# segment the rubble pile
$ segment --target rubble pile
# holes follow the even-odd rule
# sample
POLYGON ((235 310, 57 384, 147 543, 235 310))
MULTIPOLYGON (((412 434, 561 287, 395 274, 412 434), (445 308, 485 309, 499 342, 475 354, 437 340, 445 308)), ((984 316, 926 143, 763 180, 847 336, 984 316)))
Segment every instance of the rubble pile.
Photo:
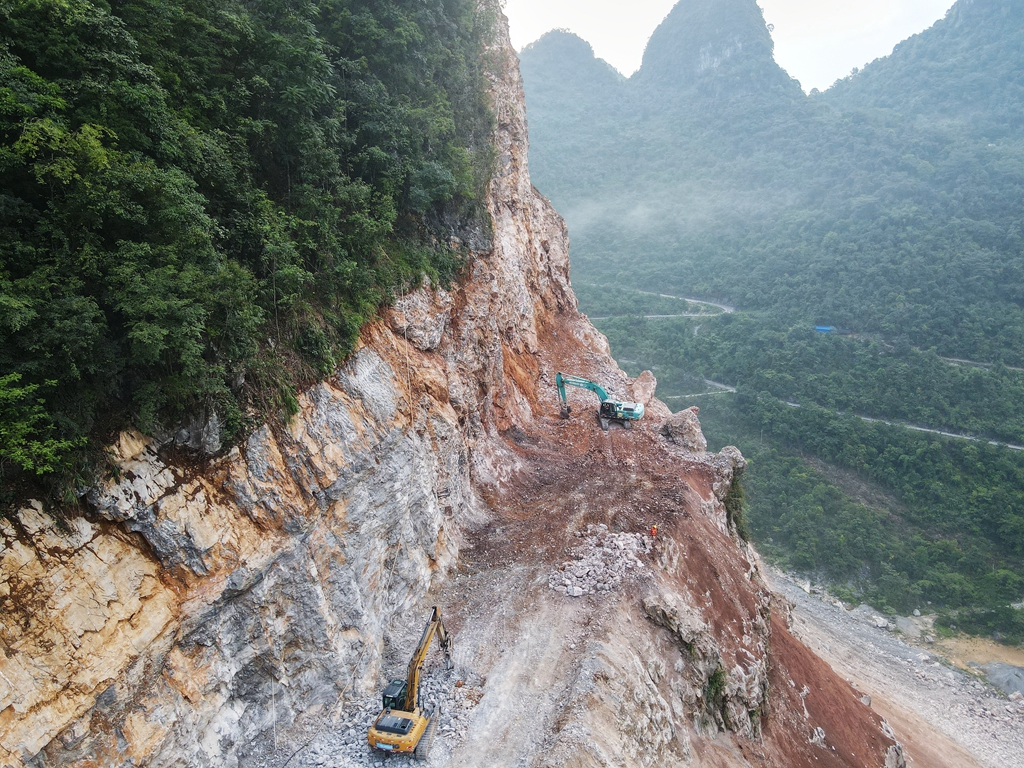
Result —
POLYGON ((611 533, 605 524, 587 525, 585 542, 571 552, 575 559, 561 564, 549 578, 549 588, 572 597, 610 592, 618 586, 630 570, 643 567, 639 556, 650 552, 652 548, 651 538, 642 534, 626 533, 611 533))
POLYGON ((483 679, 473 675, 465 679, 456 675, 457 669, 437 672, 424 679, 421 688, 424 706, 428 709, 440 707, 441 718, 437 738, 446 737, 450 743, 460 743, 465 739, 473 710, 483 696, 483 679))

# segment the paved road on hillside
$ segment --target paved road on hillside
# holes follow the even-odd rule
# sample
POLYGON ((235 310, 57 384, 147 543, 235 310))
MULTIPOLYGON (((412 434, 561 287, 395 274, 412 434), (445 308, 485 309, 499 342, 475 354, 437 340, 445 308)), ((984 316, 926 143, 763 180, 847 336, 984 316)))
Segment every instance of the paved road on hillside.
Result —
MULTIPOLYGON (((987 370, 993 367, 995 363, 989 363, 956 358, 938 356, 942 360, 953 365, 973 367, 987 370)), ((1009 370, 1020 372, 1024 372, 1024 368, 1009 366, 1004 366, 1009 370)))
MULTIPOLYGON (((735 307, 710 301, 693 298, 646 291, 636 290, 637 293, 662 298, 683 301, 715 308, 721 310, 721 312, 710 314, 706 312, 667 314, 652 314, 644 315, 645 319, 697 318, 715 317, 721 314, 729 314, 735 312, 735 307)), ((600 321, 609 319, 615 316, 590 317, 590 321, 600 321)))
MULTIPOLYGON (((1016 451, 1024 451, 1024 446, 996 441, 960 433, 953 433, 937 429, 919 426, 899 421, 893 421, 854 414, 860 419, 869 423, 880 423, 919 432, 939 435, 948 438, 980 443, 986 443, 993 446, 1005 448, 1016 451)), ((786 405, 792 408, 801 408, 802 404, 789 401, 785 401, 786 405)), ((847 415, 843 412, 829 411, 837 415, 847 415)))
POLYGON ((637 291, 642 294, 656 296, 663 298, 676 299, 714 307, 720 309, 727 314, 735 312, 735 308, 729 305, 722 304, 690 297, 686 297, 645 291, 637 291))
MULTIPOLYGON (((918 432, 937 435, 948 438, 978 443, 986 443, 996 447, 1000 447, 1015 451, 1024 451, 1024 446, 992 440, 971 435, 950 432, 939 429, 919 426, 904 422, 881 419, 855 414, 861 420, 870 423, 879 423, 918 432)), ((679 400, 711 395, 727 394, 736 393, 736 388, 706 379, 704 383, 717 388, 713 391, 683 395, 663 396, 662 400, 679 400)), ((802 408, 802 404, 790 401, 784 401, 786 405, 792 408, 802 408)), ((842 411, 828 411, 837 415, 847 415, 842 411)))

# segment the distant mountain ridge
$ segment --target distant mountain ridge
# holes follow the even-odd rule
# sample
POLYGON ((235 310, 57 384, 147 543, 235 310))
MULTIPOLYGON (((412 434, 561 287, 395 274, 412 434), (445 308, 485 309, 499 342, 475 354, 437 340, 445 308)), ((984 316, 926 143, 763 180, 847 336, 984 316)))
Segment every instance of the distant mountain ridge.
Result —
POLYGON ((665 286, 729 299, 742 306, 813 315, 828 307, 830 322, 867 331, 906 336, 921 347, 936 345, 952 356, 980 353, 1024 363, 1024 276, 1020 267, 1020 232, 1024 227, 1024 148, 1016 143, 1024 107, 1022 2, 960 0, 940 22, 822 95, 807 96, 773 60, 770 34, 755 0, 734 0, 712 5, 682 0, 652 36, 641 69, 627 81, 614 79, 585 43, 565 33, 549 34, 521 53, 532 137, 531 168, 536 184, 566 216, 573 237, 575 274, 588 279, 626 271, 640 288, 665 286))
POLYGON ((973 134, 992 139, 1020 134, 1024 127, 1024 24, 1024 3, 1020 0, 962 0, 951 8, 946 17, 927 30, 899 44, 890 56, 874 61, 855 75, 839 81, 822 96, 825 101, 839 110, 876 108, 892 110, 921 121, 960 126, 973 134))

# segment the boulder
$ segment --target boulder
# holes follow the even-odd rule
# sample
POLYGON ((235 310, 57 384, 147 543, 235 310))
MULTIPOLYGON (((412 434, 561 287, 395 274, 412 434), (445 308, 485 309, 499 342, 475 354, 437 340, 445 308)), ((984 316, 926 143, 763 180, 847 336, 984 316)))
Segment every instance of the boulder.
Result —
POLYGON ((630 390, 632 398, 646 407, 650 406, 655 394, 657 386, 657 379, 651 371, 645 370, 634 380, 630 384, 630 390))
POLYGON ((1000 662, 991 662, 980 667, 985 673, 992 684, 1008 694, 1019 694, 1024 695, 1024 668, 1014 666, 1000 662))
POLYGON ((909 638, 916 640, 920 638, 922 633, 920 627, 911 619, 904 617, 897 617, 896 622, 896 626, 900 632, 909 638))
POLYGON ((695 406, 671 415, 662 425, 660 433, 672 443, 694 453, 705 453, 707 449, 707 441, 703 434, 698 417, 699 409, 695 406))

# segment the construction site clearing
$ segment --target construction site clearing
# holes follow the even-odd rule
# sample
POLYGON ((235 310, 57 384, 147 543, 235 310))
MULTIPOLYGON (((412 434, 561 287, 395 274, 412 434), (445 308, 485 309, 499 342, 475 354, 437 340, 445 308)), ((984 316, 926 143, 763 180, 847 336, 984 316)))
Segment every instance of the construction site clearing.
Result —
MULTIPOLYGON (((533 433, 515 431, 505 437, 521 462, 488 504, 492 518, 466 534, 457 569, 423 603, 441 605, 453 645, 454 670, 446 671, 436 650, 428 656, 424 685, 424 705, 439 707, 442 720, 428 764, 488 768, 608 764, 740 766, 884 766, 893 741, 890 728, 861 701, 861 695, 788 633, 786 602, 775 599, 761 579, 755 551, 739 539, 722 506, 740 454, 709 454, 673 443, 661 433, 669 410, 653 399, 654 411, 633 429, 600 429, 592 409, 578 408, 570 419, 544 418, 533 433), (744 709, 757 700, 763 709, 744 709)), ((412 758, 379 756, 368 747, 364 730, 380 707, 377 695, 347 702, 340 710, 298 724, 286 739, 300 766, 413 765, 412 758)), ((401 673, 422 623, 422 605, 395 620, 385 642, 384 680, 401 673)), ((245 761, 246 766, 277 765, 269 748, 263 761, 245 761)))

